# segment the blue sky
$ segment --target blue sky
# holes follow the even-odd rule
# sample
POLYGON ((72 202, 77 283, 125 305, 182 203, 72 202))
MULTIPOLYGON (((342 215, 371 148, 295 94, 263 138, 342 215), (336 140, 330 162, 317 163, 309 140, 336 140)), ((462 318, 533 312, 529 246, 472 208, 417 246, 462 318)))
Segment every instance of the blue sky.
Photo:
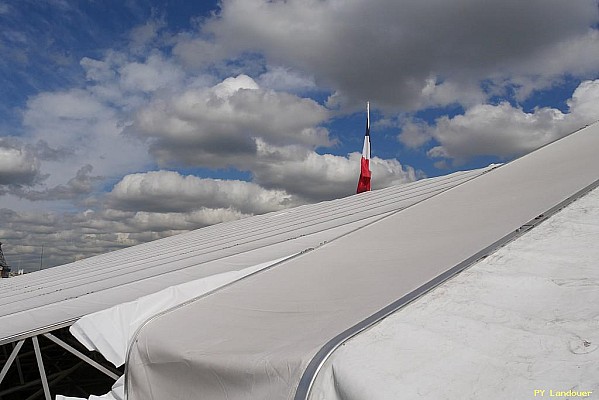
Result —
POLYGON ((378 188, 510 160, 599 119, 599 16, 597 0, 540 0, 522 1, 428 0, 377 1, 307 0, 275 1, 258 0, 182 1, 0 0, 0 236, 9 263, 18 268, 38 269, 40 248, 44 245, 46 267, 216 223, 311 202, 350 195, 355 191, 365 123, 365 101, 371 101, 373 186, 378 188))

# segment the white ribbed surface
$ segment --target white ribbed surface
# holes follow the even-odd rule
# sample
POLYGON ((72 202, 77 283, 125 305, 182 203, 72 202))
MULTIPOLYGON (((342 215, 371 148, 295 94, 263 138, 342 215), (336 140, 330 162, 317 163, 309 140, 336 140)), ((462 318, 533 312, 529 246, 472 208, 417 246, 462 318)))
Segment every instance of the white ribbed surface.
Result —
POLYGON ((483 169, 456 173, 446 176, 428 179, 327 202, 304 206, 212 226, 186 233, 18 277, 0 281, 0 296, 3 300, 3 306, 0 310, 0 343, 13 340, 18 335, 74 319, 160 290, 170 286, 219 273, 237 270, 315 247, 367 224, 382 216, 407 207, 482 174, 493 167, 483 169))

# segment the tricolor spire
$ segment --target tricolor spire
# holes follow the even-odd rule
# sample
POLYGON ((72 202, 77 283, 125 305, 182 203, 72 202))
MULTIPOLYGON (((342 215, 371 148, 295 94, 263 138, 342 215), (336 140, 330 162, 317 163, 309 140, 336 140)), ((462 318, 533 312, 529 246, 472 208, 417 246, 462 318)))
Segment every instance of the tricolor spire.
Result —
POLYGON ((357 187, 357 193, 359 193, 371 190, 371 171, 369 165, 371 149, 370 136, 370 127, 369 106, 369 102, 367 102, 367 116, 366 129, 361 160, 361 170, 359 179, 357 187))

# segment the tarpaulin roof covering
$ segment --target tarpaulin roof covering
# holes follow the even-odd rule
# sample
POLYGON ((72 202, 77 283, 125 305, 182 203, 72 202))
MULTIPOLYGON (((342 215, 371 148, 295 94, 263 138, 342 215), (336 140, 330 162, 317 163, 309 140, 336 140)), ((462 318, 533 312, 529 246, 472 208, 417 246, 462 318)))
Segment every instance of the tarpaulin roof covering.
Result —
POLYGON ((0 297, 4 301, 0 311, 0 345, 69 325, 82 316, 156 292, 171 286, 221 273, 236 271, 280 258, 290 257, 369 224, 378 219, 463 183, 494 168, 490 167, 479 170, 455 173, 447 176, 423 180, 370 193, 253 217, 209 227, 44 270, 6 280, 0 280, 0 297))
POLYGON ((599 189, 595 189, 533 229, 374 326, 345 342, 326 360, 310 392, 310 400, 389 399, 529 399, 537 397, 594 398, 599 394, 599 233, 599 189))
POLYGON ((226 223, 0 282, 0 293, 6 305, 0 311, 0 345, 65 326, 82 317, 81 336, 117 365, 123 362, 129 340, 135 338, 128 354, 125 388, 129 399, 194 399, 198 397, 218 399, 333 399, 384 398, 402 393, 447 398, 468 388, 477 392, 488 384, 516 398, 522 389, 552 382, 538 378, 546 372, 566 389, 597 390, 596 316, 599 312, 596 263, 597 220, 597 191, 585 197, 586 203, 536 231, 544 241, 521 235, 599 185, 599 124, 594 124, 506 165, 458 173, 345 198, 226 223), (406 363, 420 366, 422 375, 433 374, 432 379, 411 380, 406 363), (444 346, 442 351, 413 349, 429 337, 444 346), (436 358, 459 360, 468 373, 433 362, 436 358), (509 260, 509 268, 502 269, 511 284, 496 279, 497 260, 509 260), (498 323, 494 345, 485 347, 489 324, 498 323), (522 344, 513 348, 496 338, 510 333, 522 344), (489 258, 452 281, 445 281, 490 254, 489 258), (369 366, 370 378, 363 380, 364 366, 369 366), (476 351, 466 351, 459 344, 476 346, 476 351), (522 357, 524 342, 532 348, 522 357))
MULTIPOLYGON (((332 239, 311 251, 305 252, 151 319, 140 329, 130 349, 127 367, 125 389, 130 400, 183 399, 203 398, 218 399, 303 399, 309 396, 312 385, 328 356, 342 342, 411 301, 528 229, 575 198, 595 187, 599 176, 599 124, 594 124, 525 156, 459 184, 376 218, 332 239)), ((369 198, 377 196, 378 191, 357 196, 356 210, 369 209, 369 198)))

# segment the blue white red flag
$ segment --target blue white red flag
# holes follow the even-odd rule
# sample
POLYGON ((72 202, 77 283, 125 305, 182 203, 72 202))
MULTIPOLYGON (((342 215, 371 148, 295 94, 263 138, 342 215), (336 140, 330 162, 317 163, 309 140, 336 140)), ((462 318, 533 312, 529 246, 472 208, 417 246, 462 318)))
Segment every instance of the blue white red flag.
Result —
POLYGON ((367 102, 367 118, 366 129, 361 160, 361 166, 360 175, 357 187, 357 193, 360 193, 371 190, 371 172, 369 164, 370 160, 371 147, 370 138, 370 129, 369 106, 369 102, 367 102))

